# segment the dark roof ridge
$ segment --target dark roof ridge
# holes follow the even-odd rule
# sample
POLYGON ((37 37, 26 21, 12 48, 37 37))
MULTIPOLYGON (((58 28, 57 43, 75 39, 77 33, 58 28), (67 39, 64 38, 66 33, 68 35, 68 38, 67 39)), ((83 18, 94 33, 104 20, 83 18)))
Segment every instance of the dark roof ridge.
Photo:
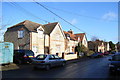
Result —
POLYGON ((36 23, 29 20, 25 20, 12 26, 7 29, 9 29, 14 27, 18 25, 25 25, 26 22, 30 22, 41 25, 43 24, 36 23))
POLYGON ((46 24, 42 25, 44 26, 52 24, 56 24, 54 23, 58 24, 60 22, 53 22, 51 23, 46 24))

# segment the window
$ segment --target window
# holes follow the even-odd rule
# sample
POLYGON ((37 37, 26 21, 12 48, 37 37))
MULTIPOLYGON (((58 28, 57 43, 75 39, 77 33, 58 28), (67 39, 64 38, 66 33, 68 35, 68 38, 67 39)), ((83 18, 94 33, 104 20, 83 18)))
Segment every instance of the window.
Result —
POLYGON ((36 58, 39 60, 43 60, 48 56, 46 55, 38 55, 36 58))
POLYGON ((59 59, 59 56, 55 55, 54 54, 55 59, 59 59))
POLYGON ((34 56, 34 52, 31 50, 25 50, 25 54, 29 56, 34 56))
POLYGON ((23 38, 24 36, 24 30, 19 30, 18 33, 18 38, 23 38))
POLYGON ((49 60, 55 59, 53 55, 50 55, 49 58, 49 60))
POLYGON ((38 37, 42 39, 44 36, 43 32, 44 34, 44 32, 43 28, 39 27, 37 30, 38 34, 38 37))

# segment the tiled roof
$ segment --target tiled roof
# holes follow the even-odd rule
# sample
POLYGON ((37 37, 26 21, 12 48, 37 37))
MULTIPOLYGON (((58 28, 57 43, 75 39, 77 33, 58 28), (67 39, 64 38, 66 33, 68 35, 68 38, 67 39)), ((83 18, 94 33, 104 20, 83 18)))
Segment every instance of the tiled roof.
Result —
POLYGON ((67 37, 68 34, 70 38, 70 39, 76 41, 77 39, 76 35, 72 34, 69 32, 63 31, 66 37, 67 37))
POLYGON ((101 46, 103 42, 104 41, 96 40, 95 43, 99 46, 101 46))
POLYGON ((44 33, 46 34, 50 34, 58 23, 59 22, 53 22, 55 23, 50 23, 43 25, 44 33))
POLYGON ((19 27, 23 26, 27 28, 29 32, 30 31, 33 32, 37 32, 37 28, 40 26, 42 26, 43 30, 44 28, 44 33, 46 34, 50 34, 55 27, 58 23, 59 22, 49 23, 44 25, 40 24, 27 20, 24 21, 19 23, 13 26, 8 28, 9 30, 15 27, 19 27))
POLYGON ((36 30, 39 26, 43 26, 42 25, 28 20, 26 20, 24 21, 19 23, 13 26, 8 28, 9 29, 13 29, 11 28, 18 26, 16 27, 23 26, 25 27, 30 31, 36 32, 36 30))
POLYGON ((103 42, 104 43, 105 42, 98 40, 95 41, 88 41, 89 44, 93 44, 97 46, 101 46, 103 42))
POLYGON ((85 35, 85 33, 79 33, 74 35, 78 36, 77 37, 77 40, 79 36, 80 37, 80 41, 82 41, 85 35))

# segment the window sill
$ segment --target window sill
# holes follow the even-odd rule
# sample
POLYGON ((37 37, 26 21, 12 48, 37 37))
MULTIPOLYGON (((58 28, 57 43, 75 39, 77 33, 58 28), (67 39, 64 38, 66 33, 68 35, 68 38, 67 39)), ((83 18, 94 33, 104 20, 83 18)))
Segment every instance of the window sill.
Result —
POLYGON ((22 38, 17 38, 20 39, 24 39, 22 38))

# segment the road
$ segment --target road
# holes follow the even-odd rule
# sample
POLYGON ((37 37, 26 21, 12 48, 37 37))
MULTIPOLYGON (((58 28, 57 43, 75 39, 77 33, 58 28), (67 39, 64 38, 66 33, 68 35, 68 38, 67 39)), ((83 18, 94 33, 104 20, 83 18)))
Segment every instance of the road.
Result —
POLYGON ((64 67, 57 67, 53 68, 48 71, 41 69, 35 70, 34 71, 33 66, 29 65, 24 65, 19 69, 14 70, 4 71, 2 73, 3 78, 120 78, 119 76, 120 76, 119 74, 113 75, 109 75, 108 60, 108 58, 111 56, 103 56, 105 57, 92 59, 89 58, 85 60, 80 61, 75 63, 68 64, 64 67))

